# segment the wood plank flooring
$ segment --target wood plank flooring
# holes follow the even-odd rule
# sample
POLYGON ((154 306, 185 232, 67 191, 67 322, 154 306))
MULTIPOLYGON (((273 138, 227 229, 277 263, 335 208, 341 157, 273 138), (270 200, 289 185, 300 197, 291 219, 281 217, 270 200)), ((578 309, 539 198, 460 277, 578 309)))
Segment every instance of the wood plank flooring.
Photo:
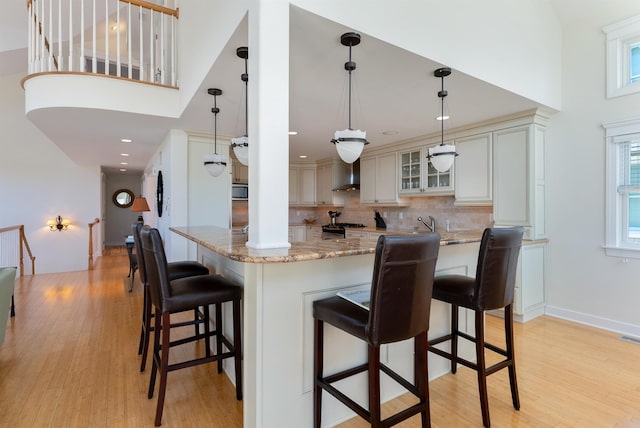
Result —
MULTIPOLYGON (((99 259, 95 270, 25 277, 15 285, 17 316, 10 320, 4 344, 0 349, 0 427, 152 427, 156 401, 147 399, 149 369, 140 374, 137 352, 140 324, 142 296, 138 278, 133 293, 127 293, 129 283, 127 253, 122 247, 99 259)), ((640 345, 621 340, 615 334, 547 317, 541 317, 526 324, 516 324, 516 354, 521 411, 512 409, 506 370, 489 377, 489 403, 493 427, 640 427, 640 345)), ((164 427, 209 427, 234 428, 242 426, 242 403, 236 401, 233 386, 225 375, 218 375, 213 364, 170 373, 163 422, 164 427)), ((482 427, 475 373, 462 367, 455 376, 449 374, 430 383, 432 427, 482 427)), ((493 341, 501 343, 501 319, 488 316, 487 331, 493 341)), ((403 396, 384 407, 389 413, 411 401, 410 397, 403 396)), ((340 424, 341 428, 366 427, 361 419, 355 418, 340 424)), ((178 359, 203 350, 200 342, 194 347, 187 346, 178 359)), ((420 426, 418 416, 397 426, 408 428, 420 426)), ((284 414, 282 428, 290 428, 284 414)))

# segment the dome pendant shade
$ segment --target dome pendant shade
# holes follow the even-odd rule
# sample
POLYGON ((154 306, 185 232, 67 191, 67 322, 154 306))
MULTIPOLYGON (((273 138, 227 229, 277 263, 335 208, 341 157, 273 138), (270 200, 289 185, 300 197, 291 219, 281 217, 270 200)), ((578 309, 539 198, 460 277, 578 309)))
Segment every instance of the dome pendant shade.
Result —
POLYGON ((441 145, 436 146, 428 149, 428 158, 431 162, 433 166, 437 171, 441 172, 445 172, 449 170, 453 164, 455 156, 459 155, 455 152, 455 146, 451 145, 441 145))
POLYGON ((249 137, 245 136, 240 137, 232 138, 231 143, 234 153, 237 158, 239 162, 248 167, 249 160, 248 145, 248 138, 249 137))
POLYGON ((211 176, 216 177, 220 176, 224 170, 226 166, 226 159, 223 155, 217 154, 206 154, 204 157, 204 165, 207 171, 211 176))
POLYGON ((331 142, 335 144, 339 157, 346 163, 350 164, 356 161, 360 156, 363 150, 365 144, 368 144, 366 140, 366 131, 347 129, 335 132, 335 138, 331 142))

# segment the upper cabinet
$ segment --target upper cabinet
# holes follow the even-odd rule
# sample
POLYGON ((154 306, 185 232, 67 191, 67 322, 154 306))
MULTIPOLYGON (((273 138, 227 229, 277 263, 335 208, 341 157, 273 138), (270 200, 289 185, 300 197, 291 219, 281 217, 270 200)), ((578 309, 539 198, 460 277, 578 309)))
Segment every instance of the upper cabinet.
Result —
POLYGON ((398 191, 398 168, 396 151, 394 152, 361 159, 360 168, 361 182, 360 199, 362 204, 373 205, 398 205, 402 204, 398 191))
POLYGON ((248 166, 242 164, 238 161, 234 159, 232 162, 232 183, 239 183, 248 184, 248 166))
POLYGON ((333 189, 345 184, 349 181, 350 167, 346 164, 338 159, 330 159, 318 162, 316 173, 316 193, 317 205, 338 206, 344 206, 344 197, 338 192, 334 192, 333 189))
POLYGON ((461 138, 455 140, 456 152, 460 155, 455 158, 455 206, 472 206, 493 205, 493 184, 492 133, 488 132, 482 134, 461 138))
POLYGON ((493 169, 494 217, 495 225, 499 227, 522 226, 525 230, 525 237, 529 239, 537 239, 546 236, 545 214, 546 210, 545 187, 545 170, 544 165, 546 128, 537 123, 510 128, 497 131, 493 133, 493 169))
POLYGON ((315 165, 290 165, 289 170, 289 206, 316 206, 316 169, 315 165))
POLYGON ((436 144, 405 151, 399 152, 399 187, 398 191, 400 195, 405 196, 452 195, 454 190, 453 167, 448 171, 438 172, 427 159, 428 148, 436 144))

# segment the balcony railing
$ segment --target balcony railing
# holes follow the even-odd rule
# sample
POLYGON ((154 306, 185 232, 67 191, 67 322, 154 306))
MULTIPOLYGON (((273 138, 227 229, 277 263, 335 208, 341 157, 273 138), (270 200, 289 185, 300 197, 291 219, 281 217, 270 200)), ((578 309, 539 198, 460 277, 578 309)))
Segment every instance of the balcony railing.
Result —
POLYGON ((90 73, 172 86, 177 86, 178 77, 176 73, 176 41, 178 10, 141 0, 29 0, 27 4, 28 10, 28 48, 29 74, 64 72, 90 73))

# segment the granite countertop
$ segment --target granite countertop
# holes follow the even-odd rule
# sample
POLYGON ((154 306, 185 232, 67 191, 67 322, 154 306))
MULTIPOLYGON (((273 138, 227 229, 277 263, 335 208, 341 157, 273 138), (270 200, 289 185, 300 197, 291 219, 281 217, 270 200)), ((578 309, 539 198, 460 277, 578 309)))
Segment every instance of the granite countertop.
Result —
MULTIPOLYGON (((290 248, 264 249, 253 249, 246 246, 247 235, 242 233, 239 229, 228 229, 212 226, 194 226, 190 227, 171 227, 170 230, 215 252, 232 260, 248 263, 276 263, 304 261, 375 253, 377 238, 355 238, 324 240, 313 240, 301 242, 292 242, 290 248)), ((457 232, 441 232, 441 245, 447 245, 471 243, 481 241, 482 230, 470 230, 457 232)), ((407 235, 414 233, 406 230, 407 235)), ((386 231, 391 234, 396 232, 386 231)))

